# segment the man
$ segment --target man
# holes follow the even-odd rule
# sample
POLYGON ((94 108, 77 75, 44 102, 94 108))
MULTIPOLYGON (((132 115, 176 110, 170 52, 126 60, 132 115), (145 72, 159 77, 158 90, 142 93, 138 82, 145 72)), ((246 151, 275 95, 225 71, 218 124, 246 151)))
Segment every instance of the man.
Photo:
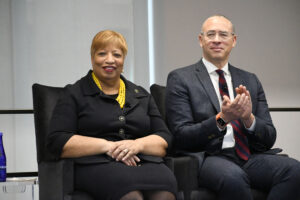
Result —
POLYGON ((177 149, 190 152, 196 152, 205 151, 205 157, 201 167, 199 175, 200 183, 213 191, 217 194, 218 199, 230 199, 249 200, 253 199, 250 187, 269 191, 268 200, 299 199, 300 171, 300 165, 298 161, 285 156, 276 155, 276 149, 271 149, 276 139, 276 130, 272 122, 263 88, 256 75, 234 67, 228 63, 230 53, 236 44, 236 37, 232 23, 228 18, 218 15, 208 17, 202 26, 202 31, 199 36, 199 42, 203 52, 203 57, 198 63, 172 71, 168 77, 166 95, 166 111, 169 126, 175 137, 175 145, 177 149))

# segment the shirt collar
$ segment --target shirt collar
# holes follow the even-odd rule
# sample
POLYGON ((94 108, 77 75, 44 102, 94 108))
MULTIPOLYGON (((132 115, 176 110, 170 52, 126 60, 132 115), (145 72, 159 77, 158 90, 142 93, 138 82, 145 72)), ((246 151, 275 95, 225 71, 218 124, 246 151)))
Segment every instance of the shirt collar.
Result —
MULTIPOLYGON (((218 69, 215 65, 208 61, 203 57, 202 60, 204 64, 205 65, 207 70, 209 74, 213 73, 217 73, 215 71, 218 69)), ((223 72, 224 70, 225 75, 228 74, 229 74, 228 61, 222 68, 223 72)))

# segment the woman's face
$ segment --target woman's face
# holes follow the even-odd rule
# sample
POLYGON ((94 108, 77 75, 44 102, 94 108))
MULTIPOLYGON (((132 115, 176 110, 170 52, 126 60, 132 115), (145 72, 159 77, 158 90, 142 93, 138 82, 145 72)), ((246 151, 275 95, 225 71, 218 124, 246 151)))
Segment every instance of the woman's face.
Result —
POLYGON ((101 81, 106 81, 115 80, 115 81, 119 80, 121 74, 123 70, 123 66, 125 57, 121 49, 117 47, 114 45, 109 45, 105 47, 98 49, 95 53, 91 60, 93 68, 93 71, 98 79, 101 81))

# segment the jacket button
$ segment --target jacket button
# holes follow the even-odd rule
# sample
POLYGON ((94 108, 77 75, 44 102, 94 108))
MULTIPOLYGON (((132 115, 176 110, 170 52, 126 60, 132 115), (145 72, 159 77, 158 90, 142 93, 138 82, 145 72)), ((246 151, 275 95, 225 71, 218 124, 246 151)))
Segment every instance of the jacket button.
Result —
POLYGON ((123 122, 124 120, 125 122, 125 117, 123 116, 119 116, 119 121, 123 122))
POLYGON ((124 135, 124 131, 125 132, 123 128, 121 128, 120 130, 119 128, 119 133, 120 135, 124 135))

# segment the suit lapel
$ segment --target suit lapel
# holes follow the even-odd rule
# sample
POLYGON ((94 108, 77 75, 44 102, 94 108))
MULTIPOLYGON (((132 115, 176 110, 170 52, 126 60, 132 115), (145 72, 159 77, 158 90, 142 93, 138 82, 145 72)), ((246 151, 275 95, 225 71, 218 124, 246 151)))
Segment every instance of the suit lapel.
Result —
POLYGON ((239 72, 236 68, 229 64, 229 70, 231 74, 233 88, 234 96, 235 98, 236 94, 235 88, 238 87, 240 86, 238 85, 242 85, 246 86, 239 72))
POLYGON ((211 80, 207 70, 202 61, 202 60, 198 62, 195 67, 196 72, 196 76, 197 76, 199 80, 206 92, 210 100, 217 112, 221 111, 220 110, 220 106, 218 100, 218 98, 211 80))

